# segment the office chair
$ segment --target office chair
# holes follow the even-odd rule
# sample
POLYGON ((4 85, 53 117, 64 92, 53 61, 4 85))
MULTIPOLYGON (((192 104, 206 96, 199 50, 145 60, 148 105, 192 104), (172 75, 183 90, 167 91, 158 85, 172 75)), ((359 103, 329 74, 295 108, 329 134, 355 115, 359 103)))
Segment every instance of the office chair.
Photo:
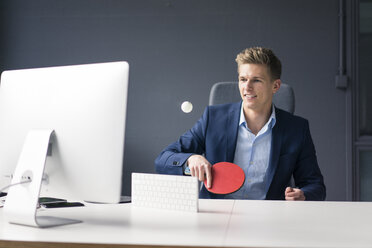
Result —
MULTIPOLYGON (((233 102, 237 102, 241 100, 237 82, 218 82, 213 85, 210 92, 209 101, 209 105, 213 105, 233 102)), ((291 86, 282 82, 280 89, 274 96, 273 101, 275 106, 279 108, 289 112, 293 114, 295 109, 295 97, 294 92, 291 86)))
MULTIPOLYGON (((237 102, 241 100, 240 93, 238 87, 238 82, 218 82, 213 85, 210 92, 209 101, 209 105, 213 105, 233 102, 237 102)), ((295 109, 295 97, 294 92, 291 86, 287 84, 282 83, 279 91, 274 94, 273 101, 274 105, 279 108, 289 112, 293 114, 295 109)), ((292 176, 287 186, 295 187, 293 176, 292 176)))

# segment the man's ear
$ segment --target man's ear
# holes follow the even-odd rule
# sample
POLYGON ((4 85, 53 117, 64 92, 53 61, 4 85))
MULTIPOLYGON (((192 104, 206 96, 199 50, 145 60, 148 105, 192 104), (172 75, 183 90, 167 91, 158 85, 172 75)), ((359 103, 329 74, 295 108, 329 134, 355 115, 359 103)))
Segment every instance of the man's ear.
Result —
POLYGON ((280 88, 281 84, 281 80, 280 79, 276 79, 273 83, 273 93, 275 94, 280 88))

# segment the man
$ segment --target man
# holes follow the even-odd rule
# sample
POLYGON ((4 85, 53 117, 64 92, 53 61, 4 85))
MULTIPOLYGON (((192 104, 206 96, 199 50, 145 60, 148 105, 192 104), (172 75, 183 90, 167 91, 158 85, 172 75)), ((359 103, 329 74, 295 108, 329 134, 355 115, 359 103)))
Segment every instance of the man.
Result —
POLYGON ((279 89, 281 85, 281 62, 269 48, 254 47, 245 50, 238 54, 236 60, 238 66, 239 82, 239 89, 242 101, 238 103, 226 104, 207 107, 203 115, 193 128, 180 137, 178 141, 168 146, 158 157, 155 162, 157 172, 167 174, 185 174, 185 169, 189 169, 190 173, 201 181, 207 180, 207 187, 211 187, 213 180, 211 169, 212 164, 225 161, 234 163, 240 166, 245 173, 246 177, 243 187, 236 192, 226 195, 219 195, 211 193, 203 186, 200 193, 201 198, 247 199, 290 200, 324 200, 326 195, 325 185, 317 161, 315 150, 310 133, 308 121, 275 107, 272 102, 273 96, 279 89), (294 180, 296 187, 289 187, 292 175, 294 180))

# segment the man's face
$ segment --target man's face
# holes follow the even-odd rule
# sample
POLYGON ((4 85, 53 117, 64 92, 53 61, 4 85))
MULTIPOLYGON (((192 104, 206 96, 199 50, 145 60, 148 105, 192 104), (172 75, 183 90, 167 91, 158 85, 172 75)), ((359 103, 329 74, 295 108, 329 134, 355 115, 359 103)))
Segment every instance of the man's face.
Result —
POLYGON ((266 65, 254 64, 243 64, 239 66, 239 89, 241 97, 243 101, 243 106, 245 111, 252 110, 258 112, 266 111, 271 108, 273 95, 280 87, 280 80, 272 80, 268 69, 266 65))

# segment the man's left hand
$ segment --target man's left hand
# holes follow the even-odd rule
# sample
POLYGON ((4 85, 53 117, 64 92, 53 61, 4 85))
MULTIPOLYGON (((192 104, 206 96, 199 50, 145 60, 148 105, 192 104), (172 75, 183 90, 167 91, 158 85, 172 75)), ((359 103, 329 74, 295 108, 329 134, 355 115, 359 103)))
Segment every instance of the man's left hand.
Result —
POLYGON ((303 201, 305 200, 305 196, 303 191, 302 190, 297 188, 287 187, 285 191, 285 199, 289 201, 303 201))

